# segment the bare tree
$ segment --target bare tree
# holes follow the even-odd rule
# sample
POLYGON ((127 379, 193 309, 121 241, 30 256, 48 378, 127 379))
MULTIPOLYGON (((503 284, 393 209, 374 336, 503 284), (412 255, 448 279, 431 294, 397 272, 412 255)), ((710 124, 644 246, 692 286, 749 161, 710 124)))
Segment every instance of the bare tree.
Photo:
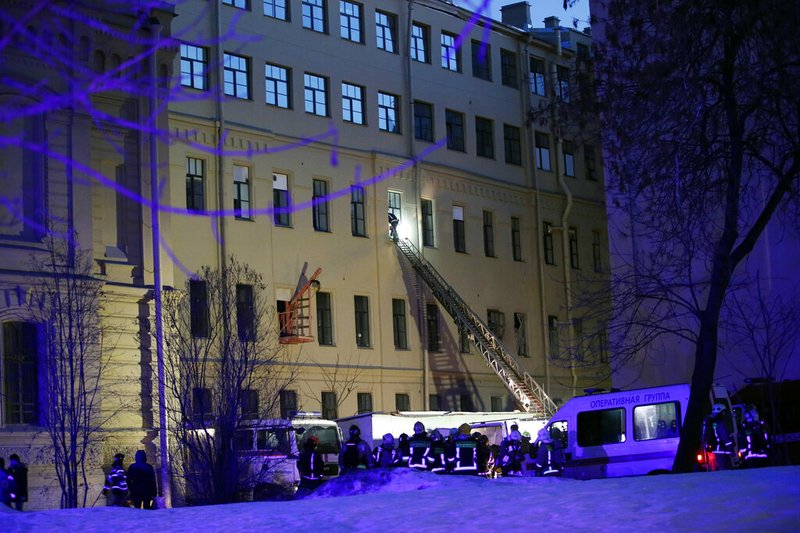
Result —
POLYGON ((42 377, 47 401, 42 403, 42 415, 45 428, 51 439, 56 473, 61 490, 61 508, 85 507, 87 503, 87 465, 98 450, 101 439, 101 428, 110 415, 101 411, 101 400, 110 398, 113 393, 109 388, 101 392, 100 383, 108 363, 111 347, 103 342, 108 336, 101 326, 101 304, 103 281, 92 275, 93 262, 89 252, 80 250, 75 239, 60 239, 49 234, 45 239, 46 253, 33 258, 34 268, 41 276, 32 291, 29 310, 41 326, 45 356, 42 377))
MULTIPOLYGON (((341 357, 337 352, 335 364, 327 365, 317 362, 315 363, 321 373, 323 386, 325 391, 329 391, 334 393, 336 402, 336 412, 341 413, 341 407, 347 399, 358 387, 361 383, 360 379, 364 371, 364 369, 360 355, 355 357, 352 353, 342 362, 341 357)), ((307 395, 313 398, 317 397, 316 392, 310 386, 308 382, 305 382, 307 395)))
POLYGON ((215 503, 234 502, 261 481, 237 455, 237 432, 255 420, 275 417, 279 392, 294 380, 294 371, 284 364, 282 347, 278 344, 277 320, 261 275, 232 256, 221 269, 205 267, 181 289, 163 292, 165 374, 168 391, 169 430, 176 448, 172 462, 173 474, 185 483, 187 492, 195 499, 215 503))
POLYGON ((753 289, 754 277, 743 266, 768 225, 796 228, 800 161, 800 41, 796 29, 800 19, 800 6, 793 2, 651 1, 633 3, 610 0, 593 3, 594 12, 604 11, 606 16, 598 30, 597 65, 611 203, 616 209, 611 220, 623 220, 631 248, 622 251, 613 282, 617 356, 637 355, 666 334, 694 344, 691 393, 674 470, 690 471, 717 363, 721 330, 731 323, 726 304, 733 293, 753 289))

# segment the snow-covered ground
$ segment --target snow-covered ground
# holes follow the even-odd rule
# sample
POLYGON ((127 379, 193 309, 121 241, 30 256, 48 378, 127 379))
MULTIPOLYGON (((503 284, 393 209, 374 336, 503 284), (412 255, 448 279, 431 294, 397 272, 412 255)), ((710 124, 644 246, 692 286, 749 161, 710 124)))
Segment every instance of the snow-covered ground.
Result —
POLYGON ((19 513, 6 508, 0 511, 0 531, 124 532, 129 531, 225 531, 230 533, 264 531, 453 531, 458 528, 485 532, 519 528, 533 532, 588 531, 800 532, 800 466, 675 475, 650 476, 583 481, 549 478, 509 478, 489 479, 439 475, 402 469, 364 472, 354 477, 331 480, 312 496, 293 501, 251 503, 145 511, 122 508, 100 508, 19 513))

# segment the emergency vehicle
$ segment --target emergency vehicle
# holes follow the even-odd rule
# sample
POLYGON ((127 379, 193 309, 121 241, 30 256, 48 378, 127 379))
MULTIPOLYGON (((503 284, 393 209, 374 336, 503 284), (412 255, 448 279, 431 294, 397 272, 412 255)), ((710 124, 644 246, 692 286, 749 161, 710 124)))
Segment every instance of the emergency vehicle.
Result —
POLYGON ((236 436, 236 448, 239 456, 240 476, 253 491, 246 499, 266 499, 294 493, 301 479, 297 467, 297 459, 304 443, 311 435, 318 439, 317 450, 322 454, 324 465, 324 477, 334 477, 339 474, 338 463, 338 455, 341 448, 341 432, 334 421, 323 419, 319 412, 293 412, 290 419, 266 419, 251 422, 238 430, 236 436))
POLYGON ((688 383, 666 386, 625 391, 595 391, 587 388, 587 395, 570 399, 555 414, 545 426, 554 441, 559 439, 563 448, 565 461, 564 476, 581 479, 627 476, 666 472, 670 471, 677 451, 679 436, 689 399, 690 389, 688 383))

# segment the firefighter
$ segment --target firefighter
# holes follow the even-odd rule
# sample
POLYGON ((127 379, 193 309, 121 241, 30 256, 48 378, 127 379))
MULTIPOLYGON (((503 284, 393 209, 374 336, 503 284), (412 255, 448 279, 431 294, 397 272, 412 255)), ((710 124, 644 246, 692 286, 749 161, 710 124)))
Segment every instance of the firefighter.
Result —
POLYGON ((324 462, 322 456, 316 449, 318 445, 318 436, 312 435, 306 439, 298 459, 297 467, 301 477, 299 488, 310 491, 318 487, 323 482, 324 462))
POLYGON ((394 436, 390 433, 388 433, 383 436, 381 444, 375 448, 373 453, 375 465, 378 467, 395 467, 401 465, 402 461, 402 458, 399 450, 395 449, 394 436))
POLYGON ((706 451, 709 455, 709 468, 712 470, 723 470, 731 468, 732 464, 732 455, 734 451, 733 433, 730 424, 730 417, 728 411, 722 403, 715 403, 712 408, 712 412, 704 420, 702 430, 702 441, 706 451))
POLYGON ((548 429, 543 428, 539 430, 537 439, 536 472, 536 476, 559 476, 563 474, 564 466, 564 458, 561 440, 552 438, 548 429))
POLYGON ((414 434, 410 439, 410 453, 408 463, 409 467, 421 470, 427 470, 430 462, 431 440, 426 431, 423 422, 417 421, 414 425, 414 434))
POLYGON ((431 448, 429 456, 430 459, 428 467, 431 472, 440 473, 445 471, 447 462, 446 459, 446 449, 445 442, 439 430, 436 429, 431 432, 431 448))
POLYGON ((345 443, 340 454, 339 460, 341 473, 345 473, 359 469, 372 468, 374 465, 374 461, 369 444, 360 437, 360 428, 354 423, 349 429, 349 438, 345 443))
POLYGON ((452 463, 452 472, 456 474, 477 474, 477 458, 476 454, 477 444, 477 440, 470 435, 471 428, 468 423, 464 423, 458 428, 458 432, 453 440, 454 448, 452 463))

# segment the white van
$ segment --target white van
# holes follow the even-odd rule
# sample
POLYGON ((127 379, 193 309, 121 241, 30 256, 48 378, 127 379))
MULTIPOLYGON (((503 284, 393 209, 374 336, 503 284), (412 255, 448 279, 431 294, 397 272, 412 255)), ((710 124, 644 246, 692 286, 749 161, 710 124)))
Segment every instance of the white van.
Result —
POLYGON ((563 476, 584 479, 638 475, 670 471, 676 455, 680 432, 689 400, 690 388, 688 384, 674 385, 626 391, 596 392, 573 398, 560 408, 545 426, 553 438, 561 440, 566 463, 563 476))
POLYGON ((323 419, 320 412, 304 411, 296 411, 291 413, 290 421, 293 428, 298 449, 302 450, 304 444, 309 437, 314 436, 318 439, 317 452, 322 455, 323 463, 323 475, 327 478, 336 477, 339 473, 339 466, 338 459, 342 443, 342 432, 335 421, 323 419))

